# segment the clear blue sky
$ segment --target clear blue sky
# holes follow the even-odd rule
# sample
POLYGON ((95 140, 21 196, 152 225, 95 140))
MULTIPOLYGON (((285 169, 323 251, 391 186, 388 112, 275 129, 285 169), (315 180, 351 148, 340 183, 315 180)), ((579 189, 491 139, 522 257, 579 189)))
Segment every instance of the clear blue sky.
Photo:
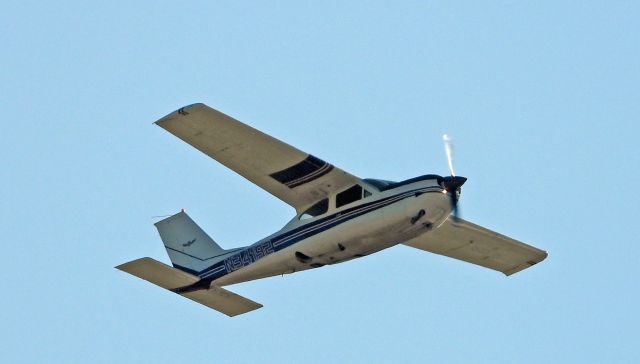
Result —
POLYGON ((640 154, 637 149, 640 107, 640 4, 634 1, 382 2, 323 2, 313 6, 297 2, 55 2, 7 1, 0 4, 0 157, 0 224, 3 246, 2 302, 0 306, 0 361, 8 363, 131 363, 135 362, 286 363, 426 363, 639 362, 639 214, 640 154), (169 262, 152 222, 183 208, 225 248, 249 244, 280 228, 294 213, 289 207, 152 124, 159 117, 192 102, 203 102, 357 175, 396 180, 428 173, 448 173, 440 138, 445 131, 455 139, 457 171, 468 178, 461 200, 463 217, 549 251, 546 262, 508 278, 495 272, 401 246, 349 263, 229 287, 234 291, 265 305, 263 309, 231 319, 112 268, 143 255, 169 262))

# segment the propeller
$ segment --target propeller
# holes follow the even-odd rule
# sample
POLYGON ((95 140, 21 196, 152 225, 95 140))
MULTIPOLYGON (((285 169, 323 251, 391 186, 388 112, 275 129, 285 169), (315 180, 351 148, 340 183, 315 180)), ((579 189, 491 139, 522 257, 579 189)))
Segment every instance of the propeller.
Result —
POLYGON ((461 190, 461 186, 466 182, 467 178, 455 175, 455 172, 453 166, 453 147, 452 142, 448 135, 444 134, 443 137, 444 147, 450 173, 451 175, 443 178, 443 185, 450 198, 451 209, 454 220, 458 219, 459 215, 458 201, 461 190))
POLYGON ((447 134, 444 134, 442 138, 443 138, 444 147, 448 165, 450 173, 451 176, 455 176, 455 172, 453 166, 453 147, 452 142, 450 138, 447 134))

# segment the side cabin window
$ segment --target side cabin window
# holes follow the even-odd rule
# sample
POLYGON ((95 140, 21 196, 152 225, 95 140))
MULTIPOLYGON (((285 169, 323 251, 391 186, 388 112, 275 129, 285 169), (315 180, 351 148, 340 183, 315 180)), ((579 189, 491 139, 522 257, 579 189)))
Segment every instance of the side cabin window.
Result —
POLYGON ((370 196, 371 194, 370 192, 364 189, 359 185, 354 185, 348 189, 336 195, 336 208, 340 208, 340 207, 370 196))
POLYGON ((303 213, 301 214, 299 218, 300 220, 304 220, 319 216, 327 212, 328 210, 329 203, 328 202, 328 198, 325 198, 312 206, 303 213))

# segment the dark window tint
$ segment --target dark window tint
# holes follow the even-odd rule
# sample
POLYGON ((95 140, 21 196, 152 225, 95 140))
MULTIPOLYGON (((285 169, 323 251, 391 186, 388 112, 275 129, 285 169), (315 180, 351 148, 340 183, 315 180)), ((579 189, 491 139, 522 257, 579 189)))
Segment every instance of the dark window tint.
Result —
POLYGON ((336 195, 336 208, 338 208, 345 205, 356 201, 362 199, 362 187, 359 185, 355 185, 350 188, 336 195))
POLYGON ((318 178, 324 175, 332 170, 333 166, 311 155, 309 155, 306 159, 299 163, 290 167, 275 173, 271 174, 271 177, 291 188, 293 188, 318 178))
POLYGON ((322 200, 315 204, 303 213, 301 214, 300 219, 301 220, 312 218, 323 214, 327 212, 328 208, 328 199, 326 198, 322 200))

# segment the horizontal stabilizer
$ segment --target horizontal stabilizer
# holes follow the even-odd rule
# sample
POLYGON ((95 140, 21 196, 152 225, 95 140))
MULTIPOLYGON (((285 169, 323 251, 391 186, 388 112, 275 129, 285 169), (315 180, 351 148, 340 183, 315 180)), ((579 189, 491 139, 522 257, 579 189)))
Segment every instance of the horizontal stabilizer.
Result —
POLYGON ((263 307, 262 305, 251 300, 219 287, 217 286, 211 286, 209 289, 192 291, 184 293, 182 295, 192 300, 230 316, 234 316, 249 312, 263 307))
POLYGON ((142 258, 117 266, 116 268, 123 271, 150 282, 161 287, 169 290, 190 285, 195 283, 200 279, 197 277, 164 264, 146 256, 146 258, 142 258))
POLYGON ((406 245, 433 253, 446 256, 502 272, 507 276, 528 268, 544 260, 547 256, 546 252, 498 233, 459 218, 454 221, 450 217, 440 227, 404 243, 406 245))
MULTIPOLYGON (((199 281, 199 278, 175 268, 168 266, 151 258, 145 257, 129 262, 116 267, 118 269, 150 282, 161 287, 172 291, 181 288, 193 285, 199 281)), ((178 294, 218 311, 230 316, 234 316, 248 312, 262 307, 262 305, 219 287, 215 286, 211 286, 207 288, 192 290, 186 290, 178 294)))

